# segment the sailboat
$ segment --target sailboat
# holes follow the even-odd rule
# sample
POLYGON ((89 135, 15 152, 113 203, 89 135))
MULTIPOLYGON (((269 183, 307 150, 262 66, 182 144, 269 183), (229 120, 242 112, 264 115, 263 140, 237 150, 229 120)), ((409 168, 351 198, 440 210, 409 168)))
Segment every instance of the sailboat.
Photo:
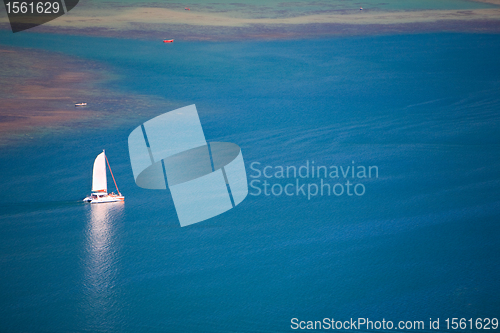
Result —
POLYGON ((96 203, 123 202, 124 198, 119 191, 104 150, 96 158, 94 162, 93 171, 92 187, 92 191, 91 195, 82 200, 85 202, 96 203), (113 193, 108 193, 107 189, 106 163, 108 166, 111 174, 118 194, 113 193))

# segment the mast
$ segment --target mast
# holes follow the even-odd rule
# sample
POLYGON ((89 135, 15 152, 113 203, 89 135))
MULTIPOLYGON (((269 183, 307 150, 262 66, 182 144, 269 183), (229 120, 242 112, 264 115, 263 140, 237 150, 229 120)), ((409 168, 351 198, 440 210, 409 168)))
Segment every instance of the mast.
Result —
MULTIPOLYGON (((119 195, 121 195, 121 194, 118 188, 113 174, 108 160, 106 155, 105 154, 105 158, 108 165, 108 167, 112 176, 112 178, 114 182, 116 188, 119 195)), ((103 151, 104 153, 104 150, 103 151)))

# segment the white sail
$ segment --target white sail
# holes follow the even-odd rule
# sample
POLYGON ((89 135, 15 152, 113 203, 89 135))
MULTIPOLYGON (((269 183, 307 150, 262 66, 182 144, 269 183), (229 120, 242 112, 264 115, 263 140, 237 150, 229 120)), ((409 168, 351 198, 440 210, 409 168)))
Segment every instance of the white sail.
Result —
POLYGON ((107 187, 106 166, 105 155, 104 151, 96 157, 94 164, 93 171, 92 192, 107 192, 107 187))

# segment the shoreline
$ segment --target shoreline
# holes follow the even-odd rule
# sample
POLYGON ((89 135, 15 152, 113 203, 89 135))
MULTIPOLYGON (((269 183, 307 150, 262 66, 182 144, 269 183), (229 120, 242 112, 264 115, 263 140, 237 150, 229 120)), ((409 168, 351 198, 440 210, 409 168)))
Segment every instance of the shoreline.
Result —
POLYGON ((500 8, 464 10, 432 10, 410 11, 372 11, 368 10, 351 12, 343 11, 331 13, 306 15, 282 18, 241 18, 225 15, 206 13, 194 13, 177 11, 161 8, 149 8, 145 7, 126 9, 119 11, 112 10, 90 11, 86 13, 70 15, 47 23, 46 26, 66 28, 86 28, 90 26, 103 28, 126 29, 139 23, 145 26, 158 24, 215 27, 248 27, 254 25, 293 25, 316 24, 386 24, 419 23, 455 20, 465 21, 478 20, 500 20, 500 8))
MULTIPOLYGON (((202 12, 187 12, 161 8, 145 7, 141 8, 131 8, 91 10, 86 8, 73 12, 31 30, 33 32, 141 39, 175 38, 186 40, 213 40, 264 39, 281 39, 335 35, 371 35, 393 33, 409 33, 449 31, 458 32, 480 32, 500 33, 500 8, 464 10, 377 11, 344 11, 279 18, 245 18, 202 12)), ((5 17, 0 19, 0 28, 11 30, 5 17)), ((496 2, 500 4, 500 0, 484 0, 484 2, 496 2)))
POLYGON ((127 39, 156 40, 160 41, 166 37, 184 41, 200 41, 221 42, 246 40, 250 41, 295 40, 338 37, 361 36, 369 36, 399 34, 440 33, 500 33, 500 22, 496 20, 466 21, 451 20, 425 23, 375 24, 345 24, 329 23, 294 25, 279 25, 267 26, 253 25, 244 29, 237 27, 213 27, 178 25, 158 25, 155 30, 138 29, 122 30, 103 28, 93 28, 77 29, 73 28, 61 29, 49 27, 42 28, 36 33, 50 33, 55 34, 127 39))

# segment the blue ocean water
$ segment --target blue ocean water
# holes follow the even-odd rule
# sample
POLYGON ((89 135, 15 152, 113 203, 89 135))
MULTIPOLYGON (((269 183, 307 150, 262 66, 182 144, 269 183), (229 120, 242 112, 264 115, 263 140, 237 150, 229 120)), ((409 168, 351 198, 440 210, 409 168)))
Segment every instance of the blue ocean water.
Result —
MULTIPOLYGON (((367 187, 364 196, 259 196, 249 195, 239 206, 218 217, 181 229, 168 191, 143 190, 135 185, 127 152, 127 134, 144 121, 169 110, 152 110, 117 128, 79 129, 32 143, 0 149, 1 195, 0 202, 0 332, 291 332, 290 319, 310 320, 364 318, 395 321, 441 319, 441 329, 445 329, 444 319, 497 317, 500 312, 499 220, 500 120, 500 36, 483 34, 424 34, 262 42, 177 42, 167 46, 158 42, 25 33, 13 35, 2 31, 0 39, 4 45, 44 49, 105 63, 121 77, 109 86, 122 92, 163 97, 179 107, 196 103, 207 141, 231 141, 241 146, 250 182, 253 162, 274 166, 315 164, 345 166, 378 166, 379 177, 360 181, 367 187), (127 197, 124 205, 86 205, 79 201, 90 192, 92 161, 105 148, 121 191, 127 197)), ((273 178, 269 182, 284 184, 288 181, 273 178)))

